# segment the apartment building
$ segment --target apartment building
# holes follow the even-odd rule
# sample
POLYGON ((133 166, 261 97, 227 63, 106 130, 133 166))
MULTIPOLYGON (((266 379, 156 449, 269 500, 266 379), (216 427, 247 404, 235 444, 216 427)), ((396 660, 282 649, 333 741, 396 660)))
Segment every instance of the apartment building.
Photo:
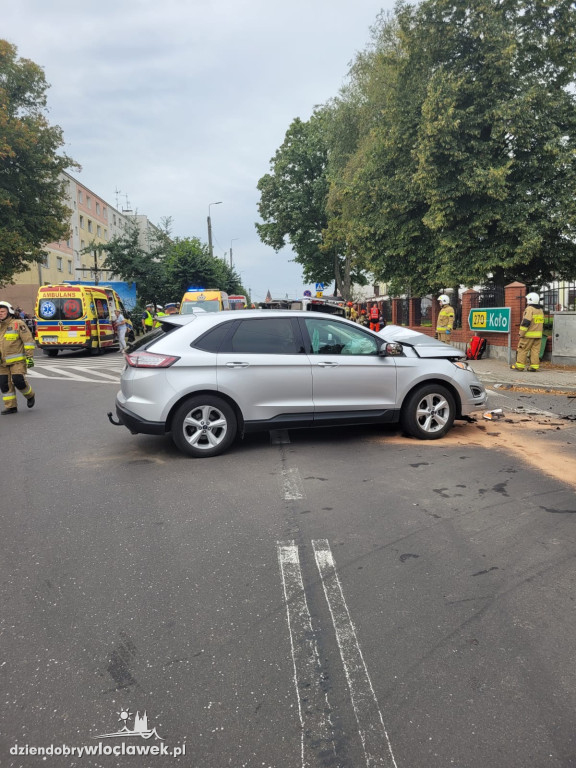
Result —
MULTIPOLYGON (((115 237, 120 236, 125 228, 136 223, 142 233, 147 233, 153 226, 144 215, 133 216, 127 211, 120 211, 69 174, 63 173, 66 191, 66 200, 70 213, 70 227, 68 239, 45 245, 47 253, 44 262, 32 265, 30 269, 14 276, 14 284, 1 289, 2 298, 32 314, 39 286, 77 280, 94 280, 95 269, 102 269, 105 256, 103 252, 107 243, 115 237)), ((100 273, 100 281, 119 279, 108 273, 100 273)))

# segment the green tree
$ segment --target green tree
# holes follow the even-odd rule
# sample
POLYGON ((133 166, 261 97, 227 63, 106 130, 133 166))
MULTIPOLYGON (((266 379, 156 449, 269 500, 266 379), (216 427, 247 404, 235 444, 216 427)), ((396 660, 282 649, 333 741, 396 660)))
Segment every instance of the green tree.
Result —
POLYGON ((27 270, 31 264, 44 260, 43 245, 69 237, 69 210, 65 203, 65 181, 61 173, 68 168, 79 168, 66 154, 57 154, 64 143, 62 131, 58 126, 50 126, 45 116, 47 83, 42 69, 31 61, 17 57, 17 47, 4 40, 0 40, 0 285, 10 282, 15 274, 27 270))
POLYGON ((360 94, 357 145, 331 182, 330 200, 331 228, 338 227, 364 262, 397 290, 409 288, 422 292, 448 285, 482 283, 490 272, 500 284, 514 278, 537 284, 555 275, 571 278, 576 272, 576 102, 572 86, 576 66, 575 5, 567 0, 427 0, 417 7, 397 5, 393 23, 379 27, 373 50, 358 61, 351 78, 360 94))
POLYGON ((136 282, 138 301, 140 305, 148 301, 155 303, 164 303, 171 300, 168 290, 165 260, 165 255, 169 246, 169 234, 167 229, 159 229, 155 231, 148 243, 143 243, 139 227, 134 219, 119 237, 114 238, 106 244, 105 249, 106 254, 103 266, 127 282, 136 282))
POLYGON ((191 238, 177 239, 171 245, 167 252, 165 260, 166 279, 169 292, 179 301, 190 285, 199 285, 207 289, 221 290, 230 294, 245 293, 238 275, 224 260, 210 255, 208 245, 201 242, 196 236, 191 238))
MULTIPOLYGON (((324 128, 324 115, 322 110, 317 110, 307 123, 296 117, 290 126, 283 143, 271 161, 271 172, 260 179, 257 186, 261 194, 258 209, 264 223, 257 223, 256 228, 262 241, 278 252, 289 241, 296 255, 294 261, 302 265, 305 281, 336 282, 338 288, 347 297, 349 286, 341 275, 350 275, 350 262, 347 263, 345 243, 333 234, 330 242, 325 241, 323 234, 328 224, 326 207, 329 184, 327 175, 328 150, 324 128)), ((357 269, 352 276, 357 281, 363 280, 361 274, 357 269)))

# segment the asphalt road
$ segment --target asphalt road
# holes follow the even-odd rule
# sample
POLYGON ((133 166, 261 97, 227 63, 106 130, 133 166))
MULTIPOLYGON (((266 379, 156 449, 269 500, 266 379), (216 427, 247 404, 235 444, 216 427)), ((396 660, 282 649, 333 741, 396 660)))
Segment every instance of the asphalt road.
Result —
MULTIPOLYGON (((215 460, 192 460, 179 455, 168 438, 134 436, 108 423, 120 363, 112 357, 38 361, 33 380, 38 406, 2 420, 2 561, 0 766, 90 766, 294 767, 509 768, 576 766, 574 633, 575 422, 512 393, 491 395, 490 408, 506 406, 503 420, 460 424, 442 441, 418 442, 388 427, 252 435, 215 460), (122 744, 187 750, 182 756, 78 755, 42 756, 30 754, 30 747, 118 748, 122 744), (135 716, 146 712, 148 728, 136 728, 135 716), (521 413, 525 404, 544 413, 521 413)), ((566 402, 547 395, 546 404, 566 402)))

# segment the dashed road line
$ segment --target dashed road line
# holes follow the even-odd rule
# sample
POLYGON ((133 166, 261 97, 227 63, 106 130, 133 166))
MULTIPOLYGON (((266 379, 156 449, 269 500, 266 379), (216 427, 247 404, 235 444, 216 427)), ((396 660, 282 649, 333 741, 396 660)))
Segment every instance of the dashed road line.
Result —
POLYGON ((290 442, 289 434, 288 430, 270 430, 270 441, 272 445, 276 445, 289 444, 290 442))
POLYGON ((335 754, 327 694, 322 687, 322 670, 305 593, 299 557, 298 548, 293 541, 277 543, 277 550, 286 607, 296 693, 301 730, 301 768, 318 765, 318 757, 328 750, 335 754))
POLYGON ((325 595, 329 607, 344 668, 366 760, 366 768, 397 768, 391 745, 379 706, 344 596, 328 540, 322 539, 312 541, 317 566, 321 577, 325 595))
POLYGON ((283 498, 288 501, 296 500, 305 498, 304 486, 298 469, 286 469, 281 471, 282 487, 283 498))

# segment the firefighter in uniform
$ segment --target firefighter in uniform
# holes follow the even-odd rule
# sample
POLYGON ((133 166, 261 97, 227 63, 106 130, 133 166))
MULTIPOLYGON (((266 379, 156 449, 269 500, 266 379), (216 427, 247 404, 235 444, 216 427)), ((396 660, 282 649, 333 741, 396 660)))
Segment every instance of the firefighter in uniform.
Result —
POLYGON ((27 368, 33 366, 33 354, 35 347, 34 340, 25 321, 16 318, 14 310, 9 302, 0 301, 0 386, 4 408, 0 415, 7 415, 17 413, 16 389, 18 389, 26 399, 29 409, 35 405, 35 395, 25 376, 27 368))
POLYGON ((380 316, 380 312, 377 303, 373 303, 369 311, 369 329, 378 332, 380 329, 380 321, 379 323, 380 316))
POLYGON ((437 318, 436 335, 438 339, 443 342, 447 342, 450 335, 453 329, 455 315, 453 307, 450 304, 449 295, 443 294, 438 297, 438 300, 441 308, 437 318))
POLYGON ((539 371, 540 349, 543 332, 544 314, 543 308, 540 304, 540 297, 536 292, 526 295, 527 305, 520 326, 520 337, 517 350, 517 361, 510 368, 522 371, 535 372, 539 371), (530 364, 527 368, 528 359, 530 359, 530 364))

